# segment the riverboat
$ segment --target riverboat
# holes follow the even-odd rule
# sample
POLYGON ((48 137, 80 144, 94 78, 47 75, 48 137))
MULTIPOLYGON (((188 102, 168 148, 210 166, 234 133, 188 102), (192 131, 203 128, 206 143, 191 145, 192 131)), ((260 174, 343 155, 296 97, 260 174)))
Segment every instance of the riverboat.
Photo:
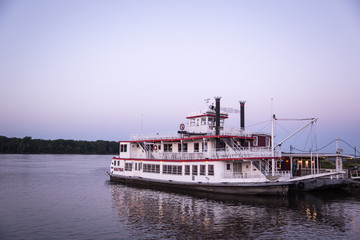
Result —
POLYGON ((272 149, 272 136, 264 133, 255 133, 245 130, 244 101, 240 102, 240 129, 226 128, 225 121, 229 116, 228 112, 224 111, 220 108, 220 97, 214 97, 215 104, 209 105, 207 98, 205 110, 187 115, 187 124, 180 124, 179 129, 176 134, 170 135, 159 134, 149 135, 132 135, 129 141, 120 141, 119 156, 113 157, 110 168, 110 180, 116 182, 125 182, 164 188, 176 188, 225 194, 254 195, 286 195, 289 188, 290 171, 282 171, 277 168, 277 163, 281 161, 281 153, 272 149))

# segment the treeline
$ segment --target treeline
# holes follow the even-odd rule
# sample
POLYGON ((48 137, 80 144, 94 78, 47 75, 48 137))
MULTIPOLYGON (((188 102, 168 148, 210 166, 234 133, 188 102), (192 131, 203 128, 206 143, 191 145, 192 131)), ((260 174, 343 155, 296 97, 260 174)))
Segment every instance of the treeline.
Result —
POLYGON ((112 141, 104 141, 100 140, 94 141, 84 141, 66 140, 62 139, 54 140, 32 139, 31 137, 17 138, 9 138, 4 136, 0 136, 0 153, 23 154, 118 154, 119 150, 119 146, 118 142, 112 141))

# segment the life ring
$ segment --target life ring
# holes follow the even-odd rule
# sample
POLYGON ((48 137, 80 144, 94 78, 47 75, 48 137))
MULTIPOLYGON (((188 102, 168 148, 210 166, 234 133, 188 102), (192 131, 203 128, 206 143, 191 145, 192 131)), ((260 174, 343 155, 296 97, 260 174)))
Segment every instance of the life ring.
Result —
POLYGON ((302 182, 299 182, 297 185, 298 189, 303 189, 305 186, 306 185, 302 182))
POLYGON ((157 145, 154 145, 153 148, 156 152, 157 149, 157 145))
POLYGON ((180 130, 184 130, 185 128, 185 124, 180 124, 180 130))

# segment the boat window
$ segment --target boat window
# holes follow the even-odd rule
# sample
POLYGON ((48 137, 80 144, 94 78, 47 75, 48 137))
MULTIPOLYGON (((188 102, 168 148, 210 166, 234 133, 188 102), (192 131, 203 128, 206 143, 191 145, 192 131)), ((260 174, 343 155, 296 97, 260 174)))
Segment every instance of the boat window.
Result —
POLYGON ((132 171, 132 163, 125 163, 125 171, 132 171))
POLYGON ((190 126, 195 126, 195 119, 190 119, 190 126))
POLYGON ((182 166, 180 165, 178 166, 177 167, 177 175, 182 175, 182 166))
POLYGON ((190 165, 185 165, 185 175, 190 175, 190 165))
POLYGON ((177 166, 172 166, 172 174, 177 174, 177 166))
POLYGON ((205 175, 206 170, 206 166, 204 165, 200 165, 200 175, 205 175))
POLYGON ((258 136, 254 136, 253 146, 258 146, 258 136))
POLYGON ((198 175, 198 166, 197 165, 193 165, 192 168, 192 175, 198 175))
POLYGON ((194 143, 194 152, 199 152, 199 143, 194 143))
POLYGON ((266 147, 270 147, 270 138, 268 137, 266 137, 266 147))
POLYGON ((213 118, 209 118, 208 123, 209 126, 213 126, 215 121, 215 119, 213 118))
POLYGON ((127 152, 127 145, 125 144, 120 144, 120 152, 127 152))
POLYGON ((201 125, 206 125, 206 118, 201 118, 201 125))
POLYGON ((208 165, 208 174, 209 176, 213 176, 214 174, 214 165, 208 165))
POLYGON ((207 152, 207 142, 202 142, 202 152, 207 152))
POLYGON ((182 166, 180 165, 163 165, 163 174, 167 174, 182 175, 182 166))
POLYGON ((136 172, 138 169, 137 168, 138 164, 136 162, 135 164, 135 168, 136 172))
POLYGON ((229 164, 227 164, 227 170, 230 170, 231 169, 231 165, 229 164))
POLYGON ((158 164, 143 164, 143 172, 154 173, 160 173, 160 165, 158 164))
POLYGON ((164 152, 172 152, 172 144, 164 144, 164 152))
POLYGON ((181 150, 181 144, 178 144, 178 152, 187 152, 188 148, 188 144, 187 143, 183 143, 182 145, 183 147, 181 150))
POLYGON ((187 152, 188 150, 188 144, 187 143, 183 143, 183 152, 187 152))

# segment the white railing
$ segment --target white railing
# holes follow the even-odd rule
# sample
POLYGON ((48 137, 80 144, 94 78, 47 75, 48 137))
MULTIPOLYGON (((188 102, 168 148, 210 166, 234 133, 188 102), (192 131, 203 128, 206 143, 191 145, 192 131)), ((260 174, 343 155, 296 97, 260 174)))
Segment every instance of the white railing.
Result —
MULTIPOLYGON (((210 157, 213 158, 245 158, 256 157, 261 158, 268 157, 272 157, 271 148, 265 148, 257 147, 255 148, 241 148, 241 150, 231 150, 233 149, 227 150, 214 150, 210 152, 210 157)), ((278 151, 275 152, 275 157, 280 157, 281 153, 278 151)))
POLYGON ((237 136, 250 137, 252 136, 252 132, 233 128, 224 128, 221 132, 220 130, 220 135, 226 135, 237 136))
POLYGON ((179 138, 179 135, 176 133, 164 133, 158 134, 160 133, 154 134, 155 133, 150 133, 148 134, 133 134, 130 136, 130 140, 132 141, 143 140, 152 140, 169 139, 174 139, 179 138))
POLYGON ((230 173, 221 173, 221 177, 225 179, 263 179, 265 178, 264 175, 260 174, 245 173, 239 172, 234 172, 230 173))
MULTIPOLYGON (((221 177, 225 179, 263 179, 267 177, 265 176, 271 176, 271 173, 261 174, 248 173, 240 172, 232 172, 228 173, 221 173, 221 177)), ((283 178, 290 179, 290 171, 279 171, 275 172, 274 176, 276 176, 280 178, 283 178)))
MULTIPOLYGON (((183 152, 167 152, 161 153, 157 152, 153 152, 146 154, 144 153, 132 154, 131 157, 140 158, 147 157, 145 158, 156 159, 182 160, 206 159, 223 159, 246 158, 257 158, 261 159, 262 158, 271 157, 271 151, 267 148, 258 149, 258 148, 245 148, 241 151, 225 150, 215 150, 207 152, 197 152, 193 153, 183 152)), ((280 157, 280 153, 278 151, 275 155, 275 157, 280 157)))
POLYGON ((200 159, 204 159, 209 158, 209 156, 206 152, 202 153, 203 152, 193 153, 175 153, 167 152, 165 153, 151 153, 150 159, 158 159, 177 160, 189 160, 200 159))
POLYGON ((291 171, 275 171, 274 175, 277 176, 279 176, 283 178, 290 178, 291 176, 291 171))
MULTIPOLYGON (((129 137, 131 141, 144 140, 171 139, 175 139, 180 137, 177 133, 171 132, 167 133, 155 133, 137 134, 133 134, 129 137)), ((224 136, 227 135, 235 136, 250 137, 253 135, 250 131, 246 131, 233 128, 225 128, 220 131, 220 135, 224 136)), ((215 130, 210 130, 204 134, 210 135, 215 135, 215 130)))
POLYGON ((348 178, 348 172, 346 171, 343 172, 345 173, 342 173, 335 169, 325 169, 326 172, 331 173, 337 173, 337 172, 339 173, 335 175, 331 175, 327 178, 334 179, 339 179, 348 178))
POLYGON ((360 179, 360 171, 358 170, 354 170, 349 172, 350 174, 350 178, 353 179, 360 179))
MULTIPOLYGON (((252 132, 233 128, 228 128, 220 127, 220 131, 219 135, 226 136, 230 135, 231 136, 251 137, 252 137, 252 132)), ((216 131, 215 130, 215 125, 213 126, 209 126, 210 129, 207 131, 207 135, 215 135, 216 131)))

